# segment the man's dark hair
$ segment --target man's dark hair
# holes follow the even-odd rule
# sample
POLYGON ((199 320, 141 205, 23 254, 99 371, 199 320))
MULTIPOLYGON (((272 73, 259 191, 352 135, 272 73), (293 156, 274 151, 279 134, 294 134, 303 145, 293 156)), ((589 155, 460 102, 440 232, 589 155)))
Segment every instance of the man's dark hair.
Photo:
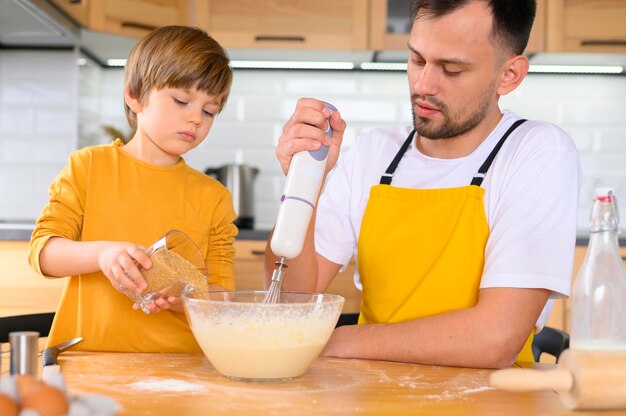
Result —
POLYGON ((492 37, 494 41, 517 55, 522 54, 526 48, 536 11, 536 0, 416 0, 411 3, 410 10, 411 22, 415 22, 418 12, 421 12, 420 17, 433 18, 441 17, 454 11, 473 1, 484 1, 492 11, 493 19, 492 37))

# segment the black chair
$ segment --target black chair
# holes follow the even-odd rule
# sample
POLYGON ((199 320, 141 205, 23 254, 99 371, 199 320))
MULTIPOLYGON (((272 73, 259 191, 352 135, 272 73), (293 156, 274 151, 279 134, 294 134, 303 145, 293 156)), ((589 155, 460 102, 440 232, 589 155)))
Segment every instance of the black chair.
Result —
MULTIPOLYGON (((550 327, 544 327, 539 333, 535 334, 532 346, 532 350, 535 361, 538 362, 542 353, 546 353, 551 355, 558 359, 563 350, 569 348, 569 334, 563 331, 550 327)), ((336 327, 347 325, 354 325, 358 323, 359 313, 346 313, 340 315, 336 327)))
POLYGON ((359 313, 343 313, 345 314, 341 314, 336 325, 336 327, 342 326, 345 325, 354 325, 358 323, 358 321, 359 313))
POLYGON ((38 331, 41 337, 45 337, 49 335, 50 330, 55 313, 53 312, 48 313, 44 313, 21 315, 14 316, 0 317, 0 343, 9 342, 9 333, 19 331, 38 331))
POLYGON ((559 356, 564 350, 569 348, 569 334, 561 330, 550 327, 544 326, 542 330, 535 334, 532 346, 532 350, 535 361, 538 362, 542 353, 546 353, 553 356, 558 360, 559 356))

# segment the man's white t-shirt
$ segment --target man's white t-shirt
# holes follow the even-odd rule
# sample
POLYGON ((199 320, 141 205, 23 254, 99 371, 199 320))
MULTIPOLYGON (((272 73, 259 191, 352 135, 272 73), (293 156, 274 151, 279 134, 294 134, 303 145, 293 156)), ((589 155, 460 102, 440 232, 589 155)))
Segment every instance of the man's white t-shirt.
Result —
MULTIPOLYGON (((561 129, 547 122, 529 120, 522 124, 508 137, 489 169, 481 186, 485 189, 483 202, 490 232, 485 251, 485 264, 480 287, 544 288, 552 291, 551 299, 570 295, 576 227, 580 174, 578 153, 570 137, 561 129)), ((329 176, 318 202, 315 236, 316 251, 334 263, 346 265, 356 254, 360 228, 371 187, 377 184, 413 127, 398 127, 372 130, 361 135, 353 147, 343 154, 329 176)), ((421 154, 414 144, 406 151, 395 172, 391 186, 414 189, 459 187, 469 185, 473 177, 505 132, 519 117, 512 112, 504 111, 502 119, 494 130, 470 155, 455 159, 437 159, 421 154)), ((536 324, 540 329, 551 311, 553 302, 549 301, 536 324)), ((357 270, 354 283, 361 288, 357 270)))

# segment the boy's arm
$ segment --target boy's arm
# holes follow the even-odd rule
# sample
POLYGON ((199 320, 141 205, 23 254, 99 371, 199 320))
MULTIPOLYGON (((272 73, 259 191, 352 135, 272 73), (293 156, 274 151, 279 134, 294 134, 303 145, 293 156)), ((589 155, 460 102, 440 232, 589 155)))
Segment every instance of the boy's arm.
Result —
POLYGON ((80 242, 58 237, 52 237, 46 243, 39 255, 39 266, 43 275, 51 277, 62 277, 96 272, 101 270, 117 290, 122 285, 132 291, 142 290, 146 289, 146 284, 135 263, 137 262, 146 268, 151 267, 151 262, 141 246, 133 243, 106 241, 80 242))

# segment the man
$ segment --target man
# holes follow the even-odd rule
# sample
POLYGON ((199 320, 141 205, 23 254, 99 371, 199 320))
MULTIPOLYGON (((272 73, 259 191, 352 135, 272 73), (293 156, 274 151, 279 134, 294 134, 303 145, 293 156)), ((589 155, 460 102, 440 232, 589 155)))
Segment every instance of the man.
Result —
MULTIPOLYGON (((363 293, 359 325, 337 327, 323 353, 328 356, 386 360, 443 365, 491 368, 508 367, 517 359, 532 361, 531 346, 534 330, 541 327, 552 306, 544 307, 549 298, 569 296, 575 239, 579 176, 578 152, 565 132, 546 122, 521 120, 515 113, 499 110, 498 98, 513 91, 524 80, 529 64, 523 53, 535 15, 535 1, 483 0, 432 1, 421 0, 412 4, 413 25, 409 40, 408 76, 414 122, 411 128, 376 129, 361 136, 328 177, 300 256, 287 262, 290 270, 282 289, 323 292, 344 264, 355 254, 363 293)), ((336 163, 345 124, 336 112, 329 118, 334 131, 332 140, 323 136, 329 111, 316 99, 301 99, 283 131, 276 152, 285 173, 294 153, 330 144, 328 170, 336 163)), ((268 249, 265 270, 270 271, 276 258, 268 249)))

